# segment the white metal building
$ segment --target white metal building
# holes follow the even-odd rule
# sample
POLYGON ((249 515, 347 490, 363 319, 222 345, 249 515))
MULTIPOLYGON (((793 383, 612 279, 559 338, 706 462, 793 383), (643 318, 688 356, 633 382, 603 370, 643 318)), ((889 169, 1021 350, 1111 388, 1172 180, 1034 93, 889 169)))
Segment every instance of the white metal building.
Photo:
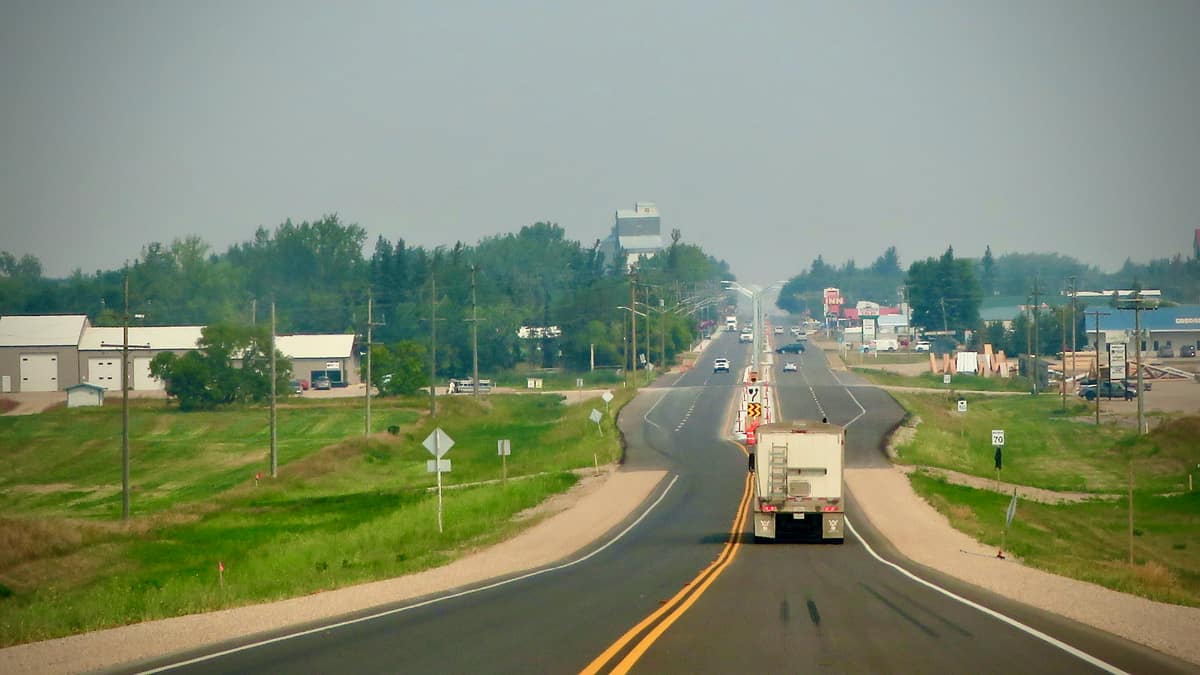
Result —
POLYGON ((353 384, 361 382, 358 365, 359 359, 354 350, 355 334, 301 334, 299 335, 281 335, 276 337, 276 349, 292 361, 292 378, 311 381, 318 376, 327 376, 335 386, 353 384))
POLYGON ((0 393, 59 391, 79 382, 80 375, 76 355, 80 339, 89 322, 85 315, 41 315, 37 316, 0 316, 0 393))
MULTIPOLYGON (((150 375, 149 362, 159 353, 172 352, 180 355, 197 348, 197 342, 201 336, 202 326, 186 326, 136 327, 130 326, 129 331, 129 358, 131 390, 160 390, 164 388, 164 383, 150 375)), ((78 354, 80 380, 114 391, 120 391, 120 366, 123 327, 87 327, 79 343, 78 354)))

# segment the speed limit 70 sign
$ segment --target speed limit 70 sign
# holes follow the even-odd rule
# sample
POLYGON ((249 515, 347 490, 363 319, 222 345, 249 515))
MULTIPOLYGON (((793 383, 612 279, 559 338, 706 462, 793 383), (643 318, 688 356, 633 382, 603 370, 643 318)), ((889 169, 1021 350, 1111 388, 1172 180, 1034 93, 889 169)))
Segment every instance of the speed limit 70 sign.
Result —
POLYGON ((993 429, 991 432, 991 437, 992 445, 998 447, 1005 445, 1005 431, 1002 429, 993 429))

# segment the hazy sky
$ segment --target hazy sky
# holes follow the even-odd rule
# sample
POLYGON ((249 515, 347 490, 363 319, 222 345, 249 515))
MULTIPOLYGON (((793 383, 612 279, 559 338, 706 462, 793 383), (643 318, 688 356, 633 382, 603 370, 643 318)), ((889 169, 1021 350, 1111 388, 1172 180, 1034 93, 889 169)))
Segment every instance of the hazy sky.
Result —
POLYGON ((251 238, 256 227, 337 213, 376 236, 430 246, 514 231, 537 220, 552 220, 585 245, 609 233, 614 211, 640 200, 658 202, 664 226, 727 261, 743 281, 768 282, 798 273, 820 252, 827 261, 869 264, 888 245, 897 245, 904 265, 952 246, 960 256, 1055 250, 1113 270, 1123 261, 1191 253, 1192 231, 1200 225, 1200 2, 966 2, 455 2, 387 3, 0 1, 0 250, 37 255, 49 276, 118 267, 148 243, 197 234, 218 250, 251 238))

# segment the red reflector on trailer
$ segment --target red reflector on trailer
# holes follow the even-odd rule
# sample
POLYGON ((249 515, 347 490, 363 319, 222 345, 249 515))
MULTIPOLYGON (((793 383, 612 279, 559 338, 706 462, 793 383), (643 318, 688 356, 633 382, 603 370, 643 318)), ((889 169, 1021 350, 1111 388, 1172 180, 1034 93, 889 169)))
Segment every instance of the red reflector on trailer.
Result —
POLYGON ((777 506, 770 504, 763 504, 760 509, 765 512, 773 512, 777 510, 777 506))

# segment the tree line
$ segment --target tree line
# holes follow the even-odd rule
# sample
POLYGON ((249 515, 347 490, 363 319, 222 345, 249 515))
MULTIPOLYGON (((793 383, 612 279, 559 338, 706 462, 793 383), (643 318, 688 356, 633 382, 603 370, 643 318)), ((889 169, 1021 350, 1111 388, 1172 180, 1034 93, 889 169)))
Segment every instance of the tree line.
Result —
MULTIPOLYGON (((559 225, 540 221, 514 232, 487 237, 472 245, 463 243, 427 248, 377 235, 369 256, 364 254, 369 240, 366 229, 330 214, 312 222, 284 222, 272 230, 260 226, 251 238, 218 253, 197 236, 147 244, 129 267, 85 273, 77 269, 65 279, 44 278, 37 258, 0 252, 0 314, 83 313, 96 325, 120 325, 124 318, 123 279, 129 275, 130 313, 144 316, 132 325, 196 325, 263 326, 274 303, 278 333, 356 333, 365 344, 369 310, 373 341, 383 346, 375 379, 385 376, 390 365, 427 357, 436 315, 438 377, 464 377, 472 373, 471 307, 477 316, 479 362, 482 374, 515 367, 585 369, 593 364, 615 367, 630 363, 635 352, 624 349, 628 323, 631 284, 635 289, 641 344, 647 315, 654 335, 650 355, 640 343, 641 356, 655 362, 662 351, 669 361, 696 338, 698 314, 690 303, 698 296, 715 293, 721 279, 734 279, 726 263, 685 242, 676 230, 662 252, 639 261, 629 272, 607 259, 598 242, 588 246, 569 239, 559 225), (557 337, 519 338, 520 326, 559 327, 557 337)), ((389 389, 412 387, 411 378, 392 378, 389 389)))

